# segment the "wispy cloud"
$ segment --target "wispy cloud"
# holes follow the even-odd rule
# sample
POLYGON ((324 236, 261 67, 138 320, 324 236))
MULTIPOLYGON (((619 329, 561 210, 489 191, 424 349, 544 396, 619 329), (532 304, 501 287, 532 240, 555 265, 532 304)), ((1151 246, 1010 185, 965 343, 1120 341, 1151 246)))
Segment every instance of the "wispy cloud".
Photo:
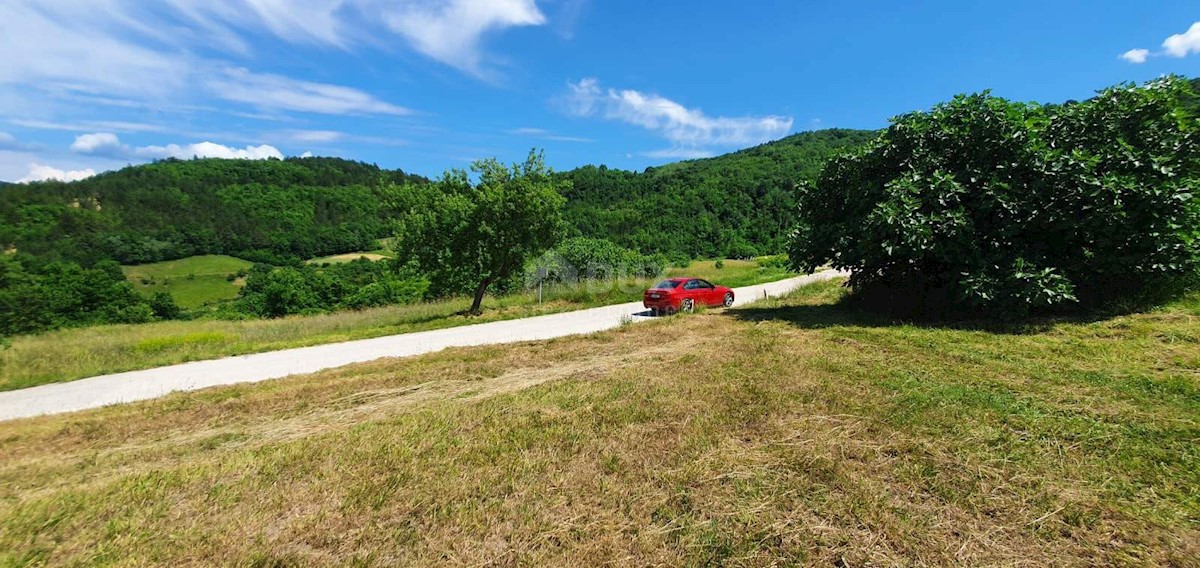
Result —
POLYGON ((0 151, 25 151, 37 149, 38 145, 22 142, 12 135, 6 132, 0 131, 0 151))
POLYGON ((534 137, 546 140, 569 142, 576 142, 585 143, 594 142, 589 138, 556 134, 541 128, 536 128, 524 127, 513 129, 508 131, 509 134, 520 136, 534 137))
POLYGON ((699 109, 690 108, 659 95, 630 90, 602 89, 597 78, 587 78, 575 83, 569 83, 565 101, 568 111, 576 116, 596 117, 628 123, 656 133, 672 143, 676 148, 658 152, 672 152, 680 156, 690 151, 695 156, 713 146, 741 146, 761 143, 783 136, 792 129, 793 118, 773 115, 736 117, 710 116, 699 109))
POLYGON ((340 36, 353 37, 358 33, 341 20, 323 21, 324 16, 341 13, 336 7, 346 2, 372 5, 366 0, 332 0, 296 3, 267 0, 208 0, 204 3, 178 0, 152 7, 130 0, 12 0, 0 4, 0 53, 24 55, 0 58, 0 86, 31 98, 37 90, 62 96, 86 97, 105 104, 132 108, 149 101, 156 107, 179 105, 180 101, 213 99, 249 105, 261 111, 290 111, 332 114, 408 114, 409 110, 354 88, 251 71, 220 60, 196 55, 223 46, 211 44, 210 26, 221 26, 227 35, 238 37, 268 32, 288 41, 338 45, 340 36))
POLYGON ((402 115, 412 114, 411 110, 381 101, 366 93, 356 89, 336 85, 299 80, 277 75, 253 73, 243 68, 227 68, 206 79, 205 85, 217 98, 242 103, 268 110, 284 110, 328 114, 379 114, 402 115))
POLYGON ((547 19, 532 0, 445 0, 440 2, 404 2, 381 10, 382 20, 388 28, 405 37, 414 49, 436 60, 480 77, 489 76, 480 45, 483 37, 488 33, 514 27, 544 25, 547 19))
POLYGON ((166 132, 170 129, 162 125, 121 121, 93 121, 63 122, 27 119, 12 119, 10 123, 27 128, 43 130, 57 130, 78 132, 92 130, 106 130, 118 132, 166 132))
POLYGON ((1180 58, 1195 54, 1200 54, 1200 21, 1192 24, 1188 30, 1182 33, 1169 36, 1162 43, 1160 52, 1154 53, 1147 49, 1139 48, 1130 50, 1120 55, 1120 58, 1134 64, 1143 64, 1152 56, 1166 56, 1180 58))
POLYGON ((294 130, 283 134, 290 140, 296 142, 321 143, 325 143, 337 141, 347 137, 344 133, 336 131, 322 130, 294 130))
POLYGON ((697 159, 711 157, 715 155, 713 151, 690 148, 670 148, 666 149, 656 150, 642 153, 643 156, 659 159, 697 159))

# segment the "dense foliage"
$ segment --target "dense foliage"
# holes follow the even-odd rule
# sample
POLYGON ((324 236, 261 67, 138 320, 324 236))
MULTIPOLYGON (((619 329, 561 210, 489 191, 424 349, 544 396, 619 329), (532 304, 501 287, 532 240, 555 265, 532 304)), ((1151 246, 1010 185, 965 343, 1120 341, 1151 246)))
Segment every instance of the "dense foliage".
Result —
POLYGON ((469 312, 480 313, 482 298, 491 285, 507 281, 521 274, 527 262, 555 244, 563 232, 563 192, 568 191, 571 183, 554 177, 540 152, 531 151, 525 162, 508 167, 493 159, 476 161, 471 168, 479 177, 478 183, 472 183, 465 171, 452 170, 428 187, 415 207, 404 216, 398 249, 402 261, 413 261, 422 272, 429 275, 437 292, 457 291, 463 284, 470 284, 475 299, 469 312))
POLYGON ((666 253, 674 258, 721 257, 743 258, 784 251, 792 223, 795 204, 793 189, 800 182, 813 180, 829 157, 870 140, 876 132, 834 129, 797 134, 764 145, 713 158, 681 162, 638 173, 589 165, 559 175, 573 183, 567 194, 566 217, 577 235, 611 240, 618 245, 647 253, 666 253))
POLYGON ((646 255, 617 245, 609 240, 583 237, 574 237, 565 240, 531 263, 528 270, 527 283, 536 283, 539 279, 544 282, 579 282, 590 279, 637 278, 658 276, 667 268, 669 262, 665 255, 659 254, 646 255))
POLYGON ((395 304, 406 304, 421 300, 429 286, 429 282, 411 270, 395 267, 391 262, 374 262, 364 258, 345 263, 276 268, 266 265, 256 265, 250 272, 236 305, 238 312, 263 317, 277 317, 294 314, 316 313, 340 309, 360 309, 395 304))
POLYGON ((49 262, 25 255, 0 254, 0 336, 34 332, 66 326, 113 323, 141 323, 153 320, 160 315, 178 314, 170 297, 147 300, 136 293, 116 263, 111 261, 101 262, 90 268, 83 268, 78 263, 53 261, 49 262))
POLYGON ((405 182, 421 183, 425 179, 367 164, 332 158, 291 158, 259 161, 207 159, 182 161, 168 160, 106 173, 73 183, 51 182, 7 185, 0 189, 0 247, 48 258, 75 260, 87 264, 99 259, 112 259, 126 264, 153 262, 203 254, 227 254, 257 261, 286 264, 313 257, 373 248, 375 239, 391 235, 390 219, 405 200, 399 192, 405 182))
POLYGON ((1200 260, 1200 133, 1195 112, 1195 95, 1186 82, 1173 76, 1140 86, 1124 85, 1108 89, 1088 101, 1057 106, 1014 103, 985 94, 958 97, 930 111, 899 116, 882 136, 855 154, 832 160, 815 183, 800 194, 799 224, 789 252, 797 267, 810 270, 827 263, 852 271, 851 285, 868 296, 878 294, 893 305, 912 304, 923 313, 957 306, 1011 315, 1054 306, 1091 306, 1133 299, 1181 286, 1195 276, 1200 260))

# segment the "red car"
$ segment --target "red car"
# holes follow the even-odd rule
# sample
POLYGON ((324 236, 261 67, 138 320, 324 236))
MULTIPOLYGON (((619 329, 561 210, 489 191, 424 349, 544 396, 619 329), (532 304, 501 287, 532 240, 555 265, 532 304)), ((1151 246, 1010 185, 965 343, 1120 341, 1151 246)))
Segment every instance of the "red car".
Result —
POLYGON ((728 287, 715 285, 701 279, 688 277, 679 277, 665 280, 646 290, 643 297, 643 306, 657 313, 670 313, 678 311, 691 312, 698 306, 731 306, 734 301, 734 291, 728 287))

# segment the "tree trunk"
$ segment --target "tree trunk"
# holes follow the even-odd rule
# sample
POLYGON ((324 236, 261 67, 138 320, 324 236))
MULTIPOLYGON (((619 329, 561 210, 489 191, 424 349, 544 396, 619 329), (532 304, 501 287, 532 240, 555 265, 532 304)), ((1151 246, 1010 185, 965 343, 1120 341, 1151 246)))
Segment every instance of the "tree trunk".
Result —
POLYGON ((487 289, 491 282, 491 278, 487 278, 480 282, 475 292, 473 303, 468 312, 469 315, 480 315, 482 311, 481 304, 487 289))

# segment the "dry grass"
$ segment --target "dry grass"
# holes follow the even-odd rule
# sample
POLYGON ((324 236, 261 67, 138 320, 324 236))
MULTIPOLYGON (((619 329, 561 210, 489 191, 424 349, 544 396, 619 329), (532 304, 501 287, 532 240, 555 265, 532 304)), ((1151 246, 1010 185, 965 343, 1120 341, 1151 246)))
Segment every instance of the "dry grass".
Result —
POLYGON ((175 395, 164 399, 74 414, 4 423, 0 435, 0 564, 240 565, 810 564, 823 565, 1195 565, 1200 555, 1200 375, 1200 300, 1152 313, 1089 323, 1058 323, 1025 335, 892 325, 832 305, 839 290, 825 284, 771 305, 671 318, 589 336, 518 345, 457 349, 409 359, 380 361, 303 377, 175 395))

